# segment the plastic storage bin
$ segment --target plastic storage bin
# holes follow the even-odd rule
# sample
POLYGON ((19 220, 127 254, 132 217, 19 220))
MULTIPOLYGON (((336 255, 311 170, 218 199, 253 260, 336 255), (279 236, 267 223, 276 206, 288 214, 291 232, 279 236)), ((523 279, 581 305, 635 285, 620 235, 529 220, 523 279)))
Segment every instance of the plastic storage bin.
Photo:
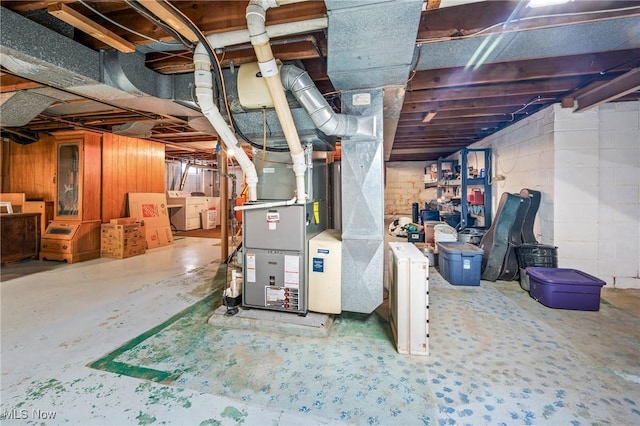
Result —
POLYGON ((473 286, 479 286, 480 284, 482 259, 484 252, 481 248, 471 244, 462 242, 437 242, 438 254, 438 262, 440 273, 448 282, 454 285, 473 286))
POLYGON ((424 231, 409 231, 408 234, 408 242, 416 243, 417 242, 425 242, 425 235, 424 231))
POLYGON ((389 318, 398 353, 413 355, 428 355, 429 351, 428 341, 429 331, 428 317, 429 297, 428 293, 429 289, 428 281, 429 265, 428 260, 413 243, 389 242, 389 249, 392 261, 392 266, 390 270, 389 290, 389 318))
POLYGON ((557 252, 557 247, 548 245, 534 243, 532 244, 522 244, 516 247, 516 253, 518 261, 519 271, 519 279, 521 288, 526 291, 530 291, 529 277, 526 273, 526 268, 531 266, 534 267, 540 267, 557 268, 558 259, 557 252))
POLYGON ((531 267, 527 267, 526 271, 529 277, 530 296, 545 306, 553 308, 590 311, 598 311, 600 306, 600 297, 601 289, 606 283, 599 279, 579 270, 563 268, 531 267))
POLYGON ((434 210, 424 209, 426 210, 421 210, 420 213, 421 220, 423 224, 430 221, 439 221, 439 211, 435 210, 434 210))
POLYGON ((526 268, 530 266, 556 268, 558 260, 557 255, 557 248, 558 247, 540 244, 522 244, 516 247, 516 251, 518 262, 520 268, 526 268))

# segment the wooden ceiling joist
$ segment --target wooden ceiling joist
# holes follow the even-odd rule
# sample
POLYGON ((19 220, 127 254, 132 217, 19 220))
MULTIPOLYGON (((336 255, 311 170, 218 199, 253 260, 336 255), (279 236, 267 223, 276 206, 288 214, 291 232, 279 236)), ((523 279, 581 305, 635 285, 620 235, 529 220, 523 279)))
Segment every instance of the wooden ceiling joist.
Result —
POLYGON ((78 12, 62 3, 57 3, 47 7, 47 9, 50 14, 72 26, 90 35, 95 38, 100 40, 115 49, 124 53, 131 53, 135 52, 135 45, 93 21, 82 15, 78 12))
POLYGON ((640 67, 632 70, 590 91, 580 95, 576 98, 578 105, 577 111, 583 111, 609 101, 615 100, 628 94, 640 90, 640 67))

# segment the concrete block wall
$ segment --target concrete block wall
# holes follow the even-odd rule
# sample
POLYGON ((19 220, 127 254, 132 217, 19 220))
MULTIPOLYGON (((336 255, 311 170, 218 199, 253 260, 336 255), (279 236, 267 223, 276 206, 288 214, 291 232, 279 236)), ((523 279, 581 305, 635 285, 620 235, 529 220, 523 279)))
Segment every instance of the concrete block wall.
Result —
POLYGON ((597 276, 598 222, 599 190, 598 191, 599 131, 598 109, 594 108, 583 112, 577 112, 555 105, 554 110, 555 177, 554 175, 556 201, 554 212, 555 231, 554 244, 559 247, 559 266, 578 269, 597 276))
POLYGON ((492 151, 492 169, 489 175, 492 180, 493 206, 494 216, 503 193, 518 193, 524 188, 540 191, 542 195, 541 201, 534 227, 534 231, 537 241, 544 244, 552 244, 554 233, 554 189, 553 112, 552 107, 546 109, 482 140, 471 147, 476 148, 483 148, 490 147, 492 151), (506 180, 501 181, 494 179, 499 175, 504 176, 506 180))
MULTIPOLYGON (((610 103, 578 113, 555 104, 471 146, 475 148, 492 147, 493 166, 489 176, 505 175, 504 181, 492 180, 494 213, 503 192, 518 193, 523 187, 537 190, 543 193, 534 228, 535 236, 539 243, 557 246, 559 266, 578 269, 603 279, 609 287, 624 288, 640 288, 640 101, 610 103)), ((425 190, 422 177, 426 164, 419 162, 387 163, 385 195, 385 215, 411 215, 411 202, 424 203, 436 198, 435 188, 425 190)))
POLYGON ((412 203, 419 202, 420 209, 424 209, 426 203, 437 198, 437 191, 435 187, 425 189, 424 180, 424 169, 430 167, 431 163, 423 162, 391 162, 386 163, 385 184, 384 197, 385 195, 385 217, 393 217, 402 216, 411 217, 412 213, 412 203))
POLYGON ((640 288, 640 102, 611 103, 579 113, 553 105, 471 146, 473 147, 491 147, 494 156, 492 176, 503 175, 507 179, 493 182, 494 207, 503 192, 515 193, 526 187, 541 191, 542 198, 534 229, 538 242, 558 246, 559 266, 578 269, 603 279, 611 288, 640 288))
POLYGON ((595 261, 598 277, 606 281, 608 286, 619 288, 640 288, 640 102, 620 102, 606 104, 599 107, 599 159, 598 166, 599 192, 597 250, 595 261))

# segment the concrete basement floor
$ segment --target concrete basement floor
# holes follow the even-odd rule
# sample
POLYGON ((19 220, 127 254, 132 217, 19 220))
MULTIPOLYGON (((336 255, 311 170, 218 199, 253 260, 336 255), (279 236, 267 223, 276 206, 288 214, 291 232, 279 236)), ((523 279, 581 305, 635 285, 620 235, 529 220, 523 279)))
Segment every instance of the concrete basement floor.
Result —
POLYGON ((203 238, 180 238, 171 246, 149 250, 145 255, 120 260, 103 258, 75 264, 28 261, 1 267, 1 356, 0 413, 3 425, 28 424, 127 425, 133 424, 246 425, 381 424, 385 425, 454 424, 480 425, 581 424, 640 425, 640 290, 603 290, 599 312, 556 310, 538 304, 514 282, 482 282, 479 287, 452 286, 430 267, 430 354, 426 356, 398 355, 391 336, 385 303, 371 315, 347 313, 334 317, 330 334, 326 337, 289 335, 257 329, 235 329, 206 323, 220 303, 220 293, 226 282, 224 267, 219 266, 219 240, 203 238))

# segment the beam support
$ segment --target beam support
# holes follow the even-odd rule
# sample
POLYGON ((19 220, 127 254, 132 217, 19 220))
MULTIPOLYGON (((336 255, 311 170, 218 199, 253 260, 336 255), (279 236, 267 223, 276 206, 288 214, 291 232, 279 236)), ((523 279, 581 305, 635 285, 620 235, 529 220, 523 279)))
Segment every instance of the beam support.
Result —
POLYGON ((47 9, 50 14, 72 26, 105 43, 117 50, 126 53, 131 53, 135 52, 135 45, 131 43, 102 26, 82 15, 78 12, 62 3, 57 3, 49 6, 47 9))
POLYGON ((583 111, 601 104, 612 101, 633 92, 640 90, 640 66, 618 77, 587 92, 580 95, 576 98, 578 106, 575 112, 583 111))

